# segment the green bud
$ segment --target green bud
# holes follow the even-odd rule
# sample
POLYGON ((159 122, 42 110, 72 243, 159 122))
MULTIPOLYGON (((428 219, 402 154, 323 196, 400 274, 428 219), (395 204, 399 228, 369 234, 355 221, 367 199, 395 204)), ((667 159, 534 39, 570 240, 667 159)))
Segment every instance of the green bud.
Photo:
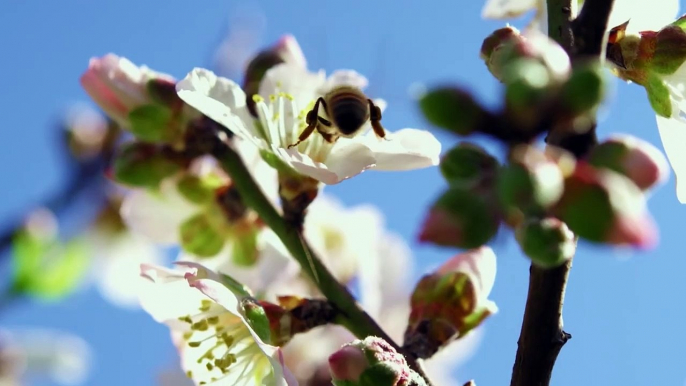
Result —
POLYGON ((594 110, 599 106, 603 99, 605 94, 605 81, 603 68, 598 61, 593 62, 575 67, 570 78, 564 85, 562 89, 561 98, 566 108, 576 115, 582 114, 594 110))
POLYGON ((467 135, 473 132, 488 118, 488 114, 470 94, 464 90, 457 88, 444 87, 433 90, 429 92, 420 99, 420 108, 430 123, 439 127, 446 129, 459 135, 467 135))
POLYGON ((546 268, 550 268, 558 266, 574 256, 576 245, 573 232, 569 229, 565 223, 556 218, 550 217, 541 219, 529 219, 518 226, 515 233, 515 236, 522 250, 535 264, 546 268))
POLYGON ((149 96, 157 103, 170 108, 177 108, 183 104, 176 91, 176 83, 163 78, 153 78, 147 82, 146 86, 149 96))
POLYGON ((199 213, 185 221, 180 227, 181 247, 185 250, 199 257, 212 257, 219 253, 223 248, 225 241, 223 233, 218 225, 210 217, 209 213, 199 213))
POLYGON ((498 161, 483 148, 475 144, 466 142, 462 142, 447 152, 442 158, 440 165, 440 170, 447 181, 452 185, 458 187, 470 188, 478 185, 483 181, 493 176, 497 170, 498 166, 498 161))
POLYGON ((523 146, 514 150, 512 154, 512 162, 501 169, 496 184, 499 199, 506 212, 518 211, 524 214, 535 214, 542 213, 556 202, 562 194, 564 185, 562 172, 556 163, 546 158, 546 156, 535 148, 530 146, 523 146))
MULTIPOLYGON (((653 72, 664 75, 670 75, 675 73, 683 64, 686 60, 686 32, 680 27, 676 25, 671 25, 662 29, 654 36, 655 42, 655 50, 650 61, 650 68, 653 72)), ((647 32, 642 32, 642 39, 652 39, 651 33, 647 32)))
POLYGON ((495 235, 499 227, 501 219, 495 211, 495 205, 490 201, 490 197, 486 197, 481 193, 453 187, 447 190, 435 203, 426 218, 418 240, 444 246, 451 246, 461 248, 473 248, 483 245, 495 235))
POLYGON ((121 183, 132 186, 153 188, 158 186, 162 180, 178 172, 182 169, 181 165, 175 161, 170 159, 160 148, 154 145, 138 142, 130 142, 121 146, 115 158, 113 165, 113 173, 114 179, 121 183))
POLYGON ((166 106, 155 104, 149 104, 135 108, 129 113, 128 118, 130 125, 130 129, 133 135, 138 139, 145 142, 166 142, 171 138, 170 133, 173 123, 173 115, 171 110, 166 106))
POLYGON ((502 48, 505 44, 510 42, 510 40, 523 39, 519 31, 515 28, 509 25, 507 26, 496 30, 483 41, 480 53, 480 58, 484 60, 489 68, 496 78, 501 79, 497 74, 498 66, 492 66, 491 58, 495 52, 502 48))

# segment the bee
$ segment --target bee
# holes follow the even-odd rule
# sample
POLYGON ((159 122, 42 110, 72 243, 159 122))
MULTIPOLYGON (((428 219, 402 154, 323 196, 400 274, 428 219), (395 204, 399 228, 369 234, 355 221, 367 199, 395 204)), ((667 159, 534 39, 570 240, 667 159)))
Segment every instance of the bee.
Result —
POLYGON ((307 113, 306 118, 307 127, 300 135, 297 142, 288 146, 288 148, 294 147, 307 139, 315 130, 321 134, 325 141, 333 144, 339 137, 350 138, 357 136, 368 120, 378 138, 385 138, 385 131, 380 122, 382 116, 380 108, 357 87, 346 85, 340 85, 332 89, 323 96, 318 98, 312 110, 307 113), (324 118, 318 114, 322 107, 328 119, 324 118))

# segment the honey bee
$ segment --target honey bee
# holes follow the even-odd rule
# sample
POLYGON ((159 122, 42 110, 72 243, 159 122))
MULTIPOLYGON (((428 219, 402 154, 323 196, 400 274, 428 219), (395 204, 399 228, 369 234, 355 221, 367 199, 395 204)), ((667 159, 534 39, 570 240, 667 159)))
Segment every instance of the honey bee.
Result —
POLYGON ((378 138, 385 138, 385 131, 380 122, 382 116, 380 108, 357 87, 346 85, 340 85, 327 92, 324 96, 318 98, 312 110, 307 113, 306 120, 307 126, 298 138, 297 142, 288 146, 288 148, 294 147, 307 139, 316 129, 326 141, 333 144, 339 137, 350 138, 357 136, 368 120, 378 138), (326 119, 319 115, 320 105, 329 119, 326 119))

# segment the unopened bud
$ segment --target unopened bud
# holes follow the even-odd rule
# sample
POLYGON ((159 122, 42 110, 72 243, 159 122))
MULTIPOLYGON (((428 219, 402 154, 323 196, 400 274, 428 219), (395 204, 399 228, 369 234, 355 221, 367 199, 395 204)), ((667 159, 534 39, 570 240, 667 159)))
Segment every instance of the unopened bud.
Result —
POLYGON ((538 63, 543 70, 540 74, 545 74, 546 83, 557 83, 567 78, 571 68, 569 57, 559 44, 545 35, 535 30, 531 30, 524 35, 519 35, 516 30, 511 31, 499 30, 485 41, 482 47, 482 58, 487 57, 486 63, 490 71, 496 78, 505 83, 509 83, 521 78, 521 68, 513 71, 510 67, 522 60, 526 63, 538 63), (498 39, 502 40, 501 44, 494 46, 498 39))
POLYGON ((430 210, 424 222, 418 240, 444 246, 449 246, 461 248, 473 248, 483 245, 496 234, 501 220, 490 198, 478 192, 456 188, 450 188, 438 199, 430 210))
POLYGON ((607 168, 628 177, 636 186, 645 191, 666 181, 669 174, 669 166, 665 157, 655 146, 641 139, 626 135, 611 138, 595 147, 588 156, 588 162, 598 168, 607 168))
POLYGON ((173 109, 182 106, 183 102, 178 95, 176 88, 176 82, 165 78, 156 78, 148 81, 146 85, 148 93, 155 102, 173 109))
POLYGON ((496 30, 483 41, 480 53, 480 58, 485 61, 486 65, 496 78, 500 79, 500 77, 494 72, 499 70, 498 66, 493 66, 491 62, 491 58, 495 52, 504 48, 506 43, 510 43, 510 39, 524 39, 517 28, 508 25, 508 26, 496 30))
POLYGON ((502 168, 497 181, 498 196, 502 205, 507 212, 520 212, 524 214, 534 214, 541 213, 557 202, 563 192, 564 184, 562 172, 556 163, 548 158, 543 152, 530 145, 523 145, 513 149, 510 164, 502 168))
POLYGON ((593 61, 575 67, 569 79, 563 86, 561 94, 561 98, 565 108, 573 115, 578 115, 595 110, 600 104, 604 98, 606 85, 603 68, 599 61, 593 61))
POLYGON ((638 187, 627 177, 607 169, 596 169, 587 163, 579 161, 574 172, 565 182, 565 191, 560 201, 554 209, 555 214, 578 236, 590 241, 615 245, 627 245, 644 248, 653 246, 657 240, 657 230, 654 223, 647 210, 644 195, 638 187))
POLYGON ((179 162, 173 159, 158 146, 139 142, 130 142, 122 146, 119 150, 115 158, 113 165, 113 176, 116 181, 127 185, 139 187, 157 187, 163 179, 172 175, 180 171, 182 167, 179 162))
POLYGON ((103 114, 89 107, 77 105, 72 108, 68 113, 64 123, 66 131, 66 139, 71 155, 78 160, 88 160, 100 155, 102 151, 113 139, 117 130, 107 120, 103 114))
POLYGON ((459 135, 468 135, 475 131, 488 119, 489 115, 472 96, 469 92, 458 88, 444 87, 429 91, 420 100, 420 107, 425 116, 430 123, 439 127, 446 129, 459 135))
POLYGON ((455 339, 463 336, 476 327, 487 317, 497 311, 495 304, 488 299, 495 280, 496 270, 496 257, 491 248, 484 246, 458 255, 450 259, 435 272, 421 278, 410 299, 411 309, 408 326, 405 332, 405 347, 420 358, 429 358, 441 347, 455 339))
POLYGON ((466 188, 472 188, 492 179, 498 170, 498 161, 483 148, 475 144, 467 142, 463 142, 458 145, 447 152, 442 158, 440 164, 440 169, 444 177, 452 186, 466 188))
POLYGON ((334 385, 341 386, 365 386, 369 385, 388 386, 420 386, 425 385, 425 381, 407 365, 405 358, 381 338, 370 336, 363 340, 357 340, 344 346, 329 357, 329 365, 334 385))
POLYGON ((524 222, 517 227, 515 235, 518 242, 523 252, 536 264, 542 267, 548 268, 558 266, 562 264, 573 257, 576 249, 576 243, 574 235, 565 223, 556 218, 550 217, 541 219, 530 219, 524 222))

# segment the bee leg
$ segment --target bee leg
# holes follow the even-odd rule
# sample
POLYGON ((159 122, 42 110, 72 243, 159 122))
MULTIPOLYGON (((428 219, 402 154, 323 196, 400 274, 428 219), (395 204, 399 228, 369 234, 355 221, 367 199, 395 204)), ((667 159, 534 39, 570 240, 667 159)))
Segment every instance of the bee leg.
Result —
POLYGON ((374 102, 370 99, 368 99, 369 106, 370 112, 370 122, 375 133, 379 138, 388 140, 386 137, 385 129, 383 127, 380 122, 382 115, 380 108, 374 104, 374 102))
POLYGON ((318 112, 320 104, 325 104, 324 100, 320 96, 317 100, 312 110, 308 111, 306 118, 306 122, 308 125, 305 129, 299 136, 297 142, 288 146, 288 149, 292 148, 298 145, 309 137, 314 131, 317 127, 319 123, 318 118, 318 112))

